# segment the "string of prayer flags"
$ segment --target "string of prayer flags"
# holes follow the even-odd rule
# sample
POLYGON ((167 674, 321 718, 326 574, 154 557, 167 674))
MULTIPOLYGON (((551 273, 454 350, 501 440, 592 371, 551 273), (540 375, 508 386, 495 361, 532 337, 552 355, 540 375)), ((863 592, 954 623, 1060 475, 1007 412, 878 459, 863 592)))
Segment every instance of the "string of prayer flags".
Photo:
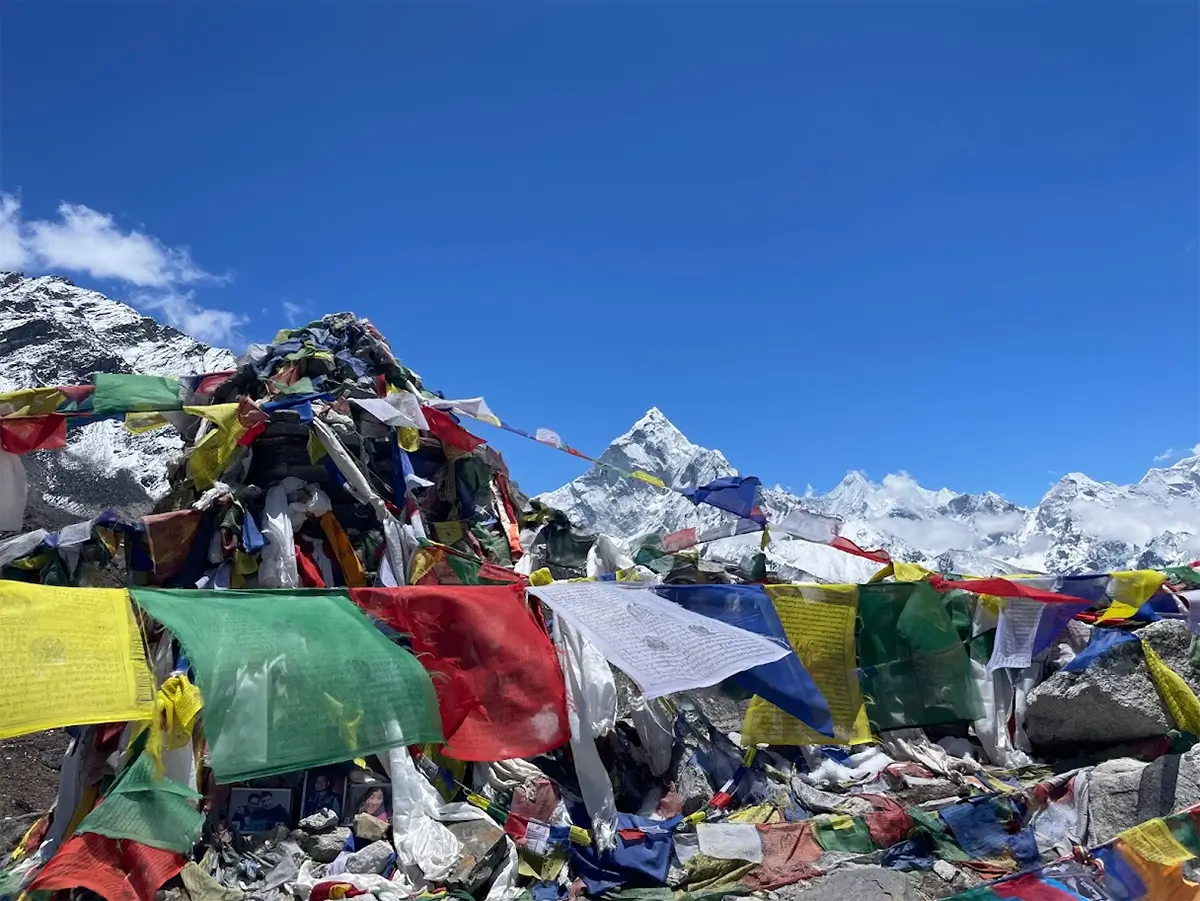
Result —
POLYGON ((130 412, 158 412, 182 409, 181 387, 179 378, 136 374, 96 372, 93 376, 94 392, 92 396, 93 411, 98 415, 122 414, 130 412))
POLYGON ((154 713, 155 687, 127 594, 124 589, 68 588, 0 580, 0 739, 72 725, 149 720, 154 713))
POLYGON ((176 635, 190 661, 205 703, 205 735, 209 749, 209 762, 219 784, 329 764, 406 745, 443 740, 435 693, 428 674, 410 653, 389 641, 353 604, 344 590, 169 590, 137 588, 130 592, 137 604, 176 635))

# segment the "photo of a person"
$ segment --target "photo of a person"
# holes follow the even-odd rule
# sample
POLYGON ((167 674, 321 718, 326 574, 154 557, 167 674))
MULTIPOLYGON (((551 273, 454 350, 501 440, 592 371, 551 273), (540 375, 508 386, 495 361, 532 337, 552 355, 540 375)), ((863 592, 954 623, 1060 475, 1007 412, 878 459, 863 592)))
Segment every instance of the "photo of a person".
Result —
POLYGON ((235 809, 230 821, 233 829, 241 833, 247 833, 261 831, 260 821, 261 799, 259 793, 255 792, 245 796, 245 802, 236 807, 231 791, 230 807, 235 809))
POLYGON ((352 824, 355 816, 361 813, 366 813, 386 823, 390 823, 391 811, 391 788, 390 784, 369 783, 350 785, 347 791, 345 807, 346 814, 344 820, 345 824, 352 824))
POLYGON ((323 809, 331 809, 337 814, 339 821, 342 816, 342 801, 343 779, 339 773, 321 770, 307 773, 301 815, 303 819, 323 809))
MULTIPOLYGON (((268 830, 280 825, 286 825, 290 819, 289 811, 276 802, 274 794, 270 791, 262 791, 260 795, 260 818, 265 825, 264 829, 268 830)), ((290 801, 290 793, 284 792, 280 794, 287 794, 290 801)))
POLYGON ((267 832, 281 825, 291 825, 291 805, 292 791, 285 789, 267 789, 235 788, 230 790, 226 819, 231 829, 238 834, 243 835, 267 832))

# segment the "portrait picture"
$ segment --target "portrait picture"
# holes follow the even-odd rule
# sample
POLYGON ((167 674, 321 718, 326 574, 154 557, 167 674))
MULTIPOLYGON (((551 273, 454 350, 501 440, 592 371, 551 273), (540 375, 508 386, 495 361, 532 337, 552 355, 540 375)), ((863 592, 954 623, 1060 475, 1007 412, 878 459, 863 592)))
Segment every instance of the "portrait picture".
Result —
POLYGON ((276 826, 292 826, 292 790, 275 788, 267 789, 237 787, 230 790, 228 806, 224 819, 236 833, 245 835, 270 831, 276 826))
POLYGON ((345 776, 336 768, 321 768, 307 771, 302 794, 301 818, 307 817, 323 809, 332 809, 336 814, 340 822, 343 816, 343 804, 345 788, 345 776))
POLYGON ((350 784, 347 788, 345 798, 343 823, 351 824, 358 813, 367 813, 386 823, 391 823, 391 785, 384 783, 369 783, 367 784, 350 784))

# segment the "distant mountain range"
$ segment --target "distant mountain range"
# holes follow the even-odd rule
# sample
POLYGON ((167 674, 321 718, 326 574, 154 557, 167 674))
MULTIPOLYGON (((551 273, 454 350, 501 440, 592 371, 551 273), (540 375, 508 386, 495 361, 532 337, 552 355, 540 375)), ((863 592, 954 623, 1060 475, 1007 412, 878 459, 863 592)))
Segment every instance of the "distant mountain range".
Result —
MULTIPOLYGON (((1022 508, 991 492, 978 495, 923 488, 905 474, 885 476, 878 484, 853 471, 827 494, 800 497, 778 488, 764 488, 760 502, 769 519, 777 521, 797 507, 842 518, 845 535, 863 547, 885 547, 897 558, 942 570, 979 574, 1025 571, 1064 573, 1171 565, 1200 557, 1200 456, 1152 471, 1135 485, 1119 486, 1072 473, 1060 480, 1034 508, 1022 508)), ((121 303, 58 277, 0 273, 0 392, 41 385, 86 383, 94 371, 178 375, 233 368, 235 361, 229 350, 210 347, 121 303)), ((172 429, 134 437, 115 421, 103 421, 70 431, 67 449, 32 453, 25 458, 32 489, 26 524, 54 529, 110 507, 134 515, 145 512, 167 488, 167 465, 183 447, 172 429)), ((728 522, 731 515, 597 467, 541 498, 582 526, 621 538, 694 526, 705 528, 728 522)), ((652 409, 605 450, 602 460, 626 470, 644 469, 674 486, 697 485, 738 472, 721 452, 694 445, 657 409, 652 409)), ((854 582, 869 576, 875 564, 829 548, 775 534, 769 550, 770 563, 785 577, 854 582)), ((758 549, 758 534, 712 542, 705 553, 729 561, 745 561, 758 549)))
MULTIPOLYGON (((1033 509, 1019 506, 994 493, 972 494, 922 488, 908 474, 887 475, 877 484, 860 472, 851 472, 828 493, 800 497, 778 488, 763 488, 759 501, 769 520, 778 521, 797 507, 843 519, 843 534, 864 548, 886 547, 895 559, 923 563, 934 569, 979 575, 1022 572, 1071 573, 1173 565, 1200 557, 1200 457, 1190 457, 1168 468, 1150 470, 1139 483, 1123 486, 1097 481, 1076 472, 1065 475, 1033 509)), ((539 498, 583 526, 621 539, 690 527, 711 528, 731 517, 720 509, 694 505, 685 498, 593 466, 585 475, 539 498)), ((739 473, 720 451, 694 445, 655 407, 608 447, 600 459, 627 471, 645 470, 672 486, 695 485, 739 473)), ((873 563, 830 548, 775 533, 767 556, 784 577, 842 582, 859 582, 878 568, 873 563)), ((745 562, 759 548, 759 534, 711 542, 705 553, 716 559, 745 562)))

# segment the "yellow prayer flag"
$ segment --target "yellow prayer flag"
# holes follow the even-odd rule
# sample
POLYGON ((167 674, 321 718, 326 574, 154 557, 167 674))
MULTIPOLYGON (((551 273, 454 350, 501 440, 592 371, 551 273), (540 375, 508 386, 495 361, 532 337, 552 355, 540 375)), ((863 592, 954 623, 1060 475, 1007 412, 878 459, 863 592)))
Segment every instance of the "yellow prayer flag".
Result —
POLYGON ((551 584, 554 580, 550 571, 546 566, 532 572, 529 577, 530 585, 536 587, 551 584))
POLYGON ((1161 588, 1165 580, 1165 573, 1150 570, 1120 571, 1111 573, 1107 590, 1112 602, 1099 619, 1098 623, 1118 619, 1128 619, 1161 588))
MULTIPOLYGON (((854 636, 858 597, 857 585, 786 585, 764 587, 775 607, 790 643, 829 705, 833 717, 836 741, 856 744, 871 741, 871 733, 858 679, 854 636)), ((743 745, 771 744, 778 745, 827 744, 830 739, 757 695, 751 702, 743 723, 743 745)))
POLYGON ((438 542, 447 545, 452 545, 463 539, 464 535, 463 527, 461 521, 445 521, 432 523, 438 542))
POLYGON ((161 428, 171 424, 160 412, 126 412, 124 422, 124 429, 133 434, 141 434, 161 428))
POLYGON ((1139 856, 1148 861, 1169 866, 1191 860, 1195 855, 1175 839, 1165 821, 1159 817, 1143 823, 1119 834, 1118 838, 1139 856))
POLYGON ((657 487, 665 489, 667 487, 661 479, 651 474, 641 470, 636 470, 631 473, 634 478, 657 487))
POLYGON ((209 406, 184 406, 184 411, 208 420, 214 425, 195 446, 188 461, 188 471, 198 489, 207 490, 222 476, 232 462, 238 448, 237 442, 248 429, 238 421, 238 403, 229 403, 209 406))
POLYGON ((398 443, 403 450, 407 452, 416 452, 420 447, 419 428, 408 426, 402 426, 397 429, 397 439, 398 443))
POLYGON ((890 576, 897 582, 916 582, 923 581, 933 572, 917 564, 900 562, 891 562, 870 577, 868 584, 879 582, 890 576))
POLYGON ((30 417, 41 416, 56 412, 67 396, 55 387, 40 387, 0 393, 0 417, 30 417))
POLYGON ((72 588, 0 580, 0 739, 63 726, 151 719, 154 711, 155 689, 135 620, 127 591, 120 589, 72 588))
POLYGON ((1163 704, 1167 709, 1176 727, 1193 735, 1200 735, 1200 701, 1186 681, 1169 667, 1144 639, 1141 644, 1149 673, 1163 704))

